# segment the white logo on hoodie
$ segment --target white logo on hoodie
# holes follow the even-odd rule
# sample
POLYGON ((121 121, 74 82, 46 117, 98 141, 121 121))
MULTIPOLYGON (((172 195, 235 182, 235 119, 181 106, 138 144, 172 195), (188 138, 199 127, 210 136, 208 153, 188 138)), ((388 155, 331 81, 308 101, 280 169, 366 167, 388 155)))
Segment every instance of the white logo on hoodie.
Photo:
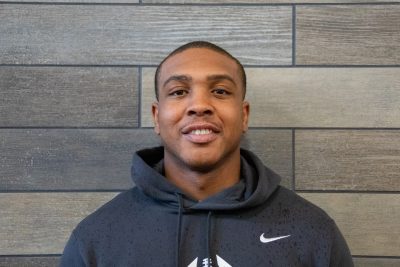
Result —
MULTIPOLYGON (((218 266, 221 267, 233 267, 223 259, 220 256, 216 255, 217 261, 218 266)), ((205 258, 202 260, 202 264, 201 267, 213 267, 212 262, 212 260, 207 258, 205 258)), ((197 256, 188 266, 189 267, 198 267, 198 258, 197 256)))

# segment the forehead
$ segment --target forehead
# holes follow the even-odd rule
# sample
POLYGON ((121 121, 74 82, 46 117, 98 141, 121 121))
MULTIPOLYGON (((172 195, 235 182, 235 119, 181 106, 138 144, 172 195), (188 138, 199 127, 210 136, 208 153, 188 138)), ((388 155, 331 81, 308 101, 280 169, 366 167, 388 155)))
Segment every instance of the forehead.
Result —
POLYGON ((200 75, 225 74, 230 76, 234 79, 239 79, 239 69, 235 61, 227 56, 218 52, 205 48, 191 48, 174 55, 169 58, 163 63, 160 74, 160 81, 162 81, 173 75, 200 75))

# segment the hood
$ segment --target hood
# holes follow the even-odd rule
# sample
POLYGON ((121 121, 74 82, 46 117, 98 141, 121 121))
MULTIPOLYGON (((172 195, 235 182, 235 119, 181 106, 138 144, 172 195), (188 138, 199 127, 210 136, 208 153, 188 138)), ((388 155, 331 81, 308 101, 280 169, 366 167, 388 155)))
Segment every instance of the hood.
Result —
POLYGON ((185 210, 206 210, 210 211, 223 210, 233 210, 253 207, 265 202, 278 187, 280 180, 279 176, 264 166, 260 159, 251 152, 241 148, 241 173, 240 181, 235 185, 199 202, 187 196, 178 188, 167 180, 163 175, 163 165, 164 149, 162 146, 138 151, 133 155, 133 164, 131 170, 132 178, 137 187, 142 190, 145 194, 167 206, 177 209, 182 204, 185 210))

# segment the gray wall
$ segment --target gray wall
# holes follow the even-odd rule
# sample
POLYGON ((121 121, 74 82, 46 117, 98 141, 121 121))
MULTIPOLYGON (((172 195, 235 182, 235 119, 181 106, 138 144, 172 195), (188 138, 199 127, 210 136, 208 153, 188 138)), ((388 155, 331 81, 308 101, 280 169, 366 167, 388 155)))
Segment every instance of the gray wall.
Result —
POLYGON ((153 100, 152 78, 156 64, 170 51, 182 43, 197 39, 213 41, 230 51, 245 64, 249 80, 248 99, 251 103, 251 130, 243 141, 243 146, 252 149, 271 167, 284 177, 284 184, 323 208, 335 219, 347 239, 357 266, 400 266, 400 5, 399 1, 279 0, 184 1, 142 0, 45 0, 41 3, 31 0, 10 0, 0 3, 0 266, 55 266, 71 230, 81 219, 121 191, 132 186, 129 171, 131 156, 136 149, 157 144, 158 140, 151 129, 150 104, 153 100))

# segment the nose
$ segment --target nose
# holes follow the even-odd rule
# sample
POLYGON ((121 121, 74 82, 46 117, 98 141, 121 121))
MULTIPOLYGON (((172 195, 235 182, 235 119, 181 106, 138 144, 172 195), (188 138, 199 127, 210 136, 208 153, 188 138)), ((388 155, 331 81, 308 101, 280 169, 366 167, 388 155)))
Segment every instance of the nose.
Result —
POLYGON ((199 88, 195 89, 193 89, 190 97, 189 104, 187 110, 187 114, 191 116, 195 115, 197 116, 212 115, 214 111, 214 109, 211 103, 211 100, 207 89, 199 88))

